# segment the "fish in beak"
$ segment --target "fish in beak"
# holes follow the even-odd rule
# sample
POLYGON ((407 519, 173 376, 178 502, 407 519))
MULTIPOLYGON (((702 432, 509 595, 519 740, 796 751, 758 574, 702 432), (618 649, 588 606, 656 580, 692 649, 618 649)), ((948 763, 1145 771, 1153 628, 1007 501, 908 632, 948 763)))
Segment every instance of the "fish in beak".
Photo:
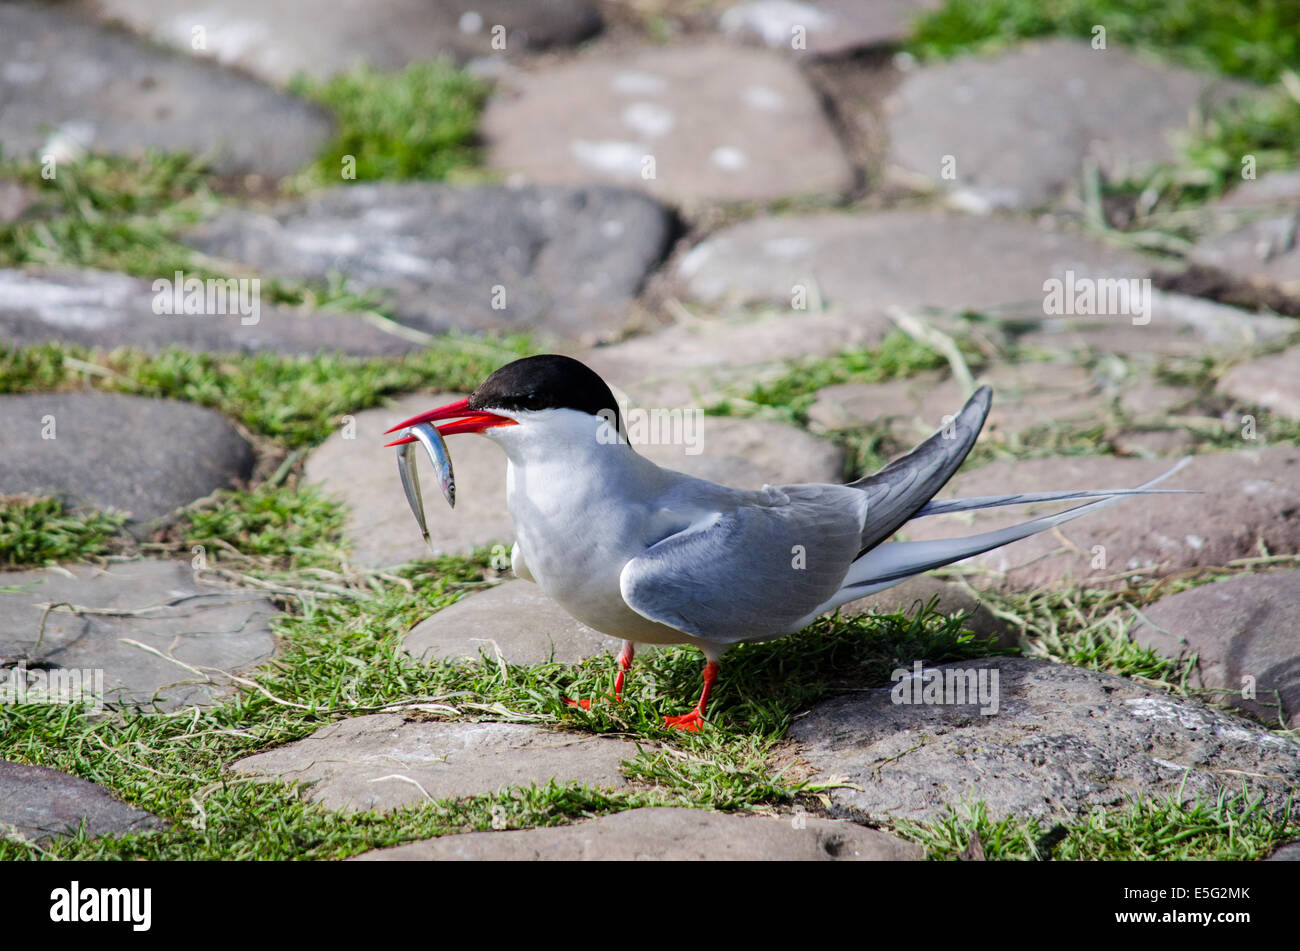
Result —
POLYGON ((468 411, 468 399, 464 399, 407 420, 387 430, 390 434, 404 428, 407 432, 403 437, 385 445, 398 448, 399 473, 406 498, 427 545, 429 540, 413 444, 418 441, 426 450, 437 474, 440 488, 450 507, 455 506, 455 482, 451 460, 443 436, 465 432, 479 433, 492 426, 515 425, 514 420, 491 413, 468 411), (435 420, 452 419, 463 417, 439 426, 432 425, 435 420))

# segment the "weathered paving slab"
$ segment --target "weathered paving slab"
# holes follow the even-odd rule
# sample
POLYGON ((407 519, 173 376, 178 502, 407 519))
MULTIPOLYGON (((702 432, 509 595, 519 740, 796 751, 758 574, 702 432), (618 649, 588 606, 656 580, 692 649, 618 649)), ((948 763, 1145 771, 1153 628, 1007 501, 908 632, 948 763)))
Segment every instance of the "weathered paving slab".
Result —
POLYGON ((1275 725, 1279 717, 1293 728, 1300 727, 1300 571, 1285 571, 1274 573, 1242 576, 1193 588, 1161 599, 1140 611, 1141 620, 1129 630, 1134 641, 1177 660, 1196 654, 1197 658, 1188 683, 1221 691, 1218 701, 1250 712, 1275 725))
POLYGON ((0 8, 0 141, 7 155, 27 159, 51 155, 65 162, 83 149, 133 156, 150 149, 190 152, 208 157, 218 172, 284 175, 313 158, 332 133, 332 119, 320 108, 271 89, 247 77, 165 51, 115 31, 102 28, 47 4, 5 3, 0 8))
MULTIPOLYGON (((851 785, 828 789, 833 813, 931 821, 982 798, 993 821, 1010 815, 1070 820, 1098 807, 1122 806, 1128 799, 1181 795, 1183 802, 1241 793, 1243 785, 1273 810, 1284 810, 1300 775, 1300 745, 1254 723, 1196 701, 1174 697, 1122 677, 1036 659, 990 658, 966 663, 967 669, 984 670, 988 687, 997 671, 997 713, 983 715, 980 704, 894 703, 890 692, 910 698, 910 681, 826 701, 793 723, 788 754, 808 762, 821 780, 834 776, 851 785)), ((941 672, 960 665, 943 665, 932 669, 941 672)))
POLYGON ((1296 841, 1283 846, 1271 855, 1267 860, 1272 861, 1300 861, 1300 841, 1296 841))
MULTIPOLYGON (((354 429, 341 428, 306 459, 305 480, 319 483, 348 506, 347 536, 352 540, 355 563, 367 566, 389 566, 429 556, 400 487, 394 450, 381 448, 392 439, 383 432, 405 419, 460 397, 446 393, 408 395, 391 407, 356 413, 354 429)), ((639 444, 635 429, 630 433, 634 447, 659 465, 744 488, 808 481, 838 481, 844 467, 841 449, 799 430, 771 421, 702 417, 697 434, 700 453, 687 454, 688 444, 639 444)), ((457 504, 454 512, 426 492, 426 512, 432 547, 437 553, 466 553, 480 546, 512 543, 514 534, 505 503, 506 455, 486 437, 455 437, 448 441, 457 479, 457 504)), ((427 459, 419 463, 427 476, 427 459)))
POLYGON ((1141 314, 1136 323, 1131 317, 1100 315, 1045 316, 1040 309, 1035 322, 1020 328, 1016 341, 1021 347, 1046 350, 1054 353, 1069 352, 1113 354, 1144 359, 1166 356, 1199 356, 1209 353, 1228 355, 1251 352, 1263 345, 1287 340, 1295 331, 1296 324, 1293 318, 1251 312, 1200 298, 1153 289, 1149 297, 1150 305, 1149 321, 1141 314))
POLYGON ((0 225, 11 223, 21 217, 37 200, 37 194, 24 187, 16 182, 0 179, 0 225))
POLYGON ((627 322, 626 308, 667 248, 673 231, 672 215, 651 198, 626 189, 602 187, 556 188, 455 187, 423 183, 339 186, 276 207, 270 214, 232 209, 199 226, 185 239, 206 253, 256 267, 261 273, 320 281, 337 271, 359 289, 385 292, 398 318, 424 330, 534 330, 591 342, 616 333, 627 322))
POLYGON ((966 615, 964 626, 981 638, 996 638, 999 646, 1014 646, 1019 642, 1016 633, 976 597, 959 584, 947 582, 934 575, 920 575, 880 592, 844 605, 840 610, 841 616, 852 617, 868 613, 886 614, 899 613, 913 617, 933 598, 937 597, 936 610, 947 617, 959 613, 966 615))
POLYGON ((255 459, 252 448, 222 415, 210 409, 175 401, 96 392, 0 395, 0 491, 10 494, 54 495, 73 503, 128 511, 135 523, 145 523, 166 515, 181 506, 249 477, 255 459))
POLYGON ((148 812, 134 808, 116 799, 102 786, 51 768, 0 761, 0 838, 10 829, 26 839, 41 841, 57 836, 75 833, 83 824, 88 837, 144 832, 164 827, 162 821, 148 812))
MULTIPOLYGON (((1163 416, 1196 397, 1193 388, 1168 386, 1135 376, 1121 382, 1088 371, 1074 363, 1043 362, 1016 364, 995 364, 977 375, 975 383, 993 385, 993 407, 980 437, 998 441, 1037 427, 1077 426, 1105 421, 1118 409, 1138 418, 1163 416)), ((845 383, 822 389, 809 411, 809 422, 825 430, 885 425, 899 438, 906 441, 928 436, 959 411, 964 402, 963 388, 954 378, 928 373, 878 384, 845 383)))
POLYGON ((470 594, 419 623, 408 632, 404 640, 404 650, 419 658, 461 659, 476 660, 482 655, 494 660, 498 653, 509 664, 532 666, 550 662, 575 664, 587 658, 620 649, 621 641, 601 634, 575 620, 531 582, 514 578, 489 590, 470 594))
POLYGON ((141 560, 112 565, 106 570, 84 565, 5 573, 0 598, 0 613, 5 619, 0 648, 0 677, 15 677, 17 665, 27 668, 30 679, 38 665, 67 670, 102 670, 105 703, 165 709, 213 703, 231 693, 230 674, 247 670, 272 657, 276 642, 269 623, 278 612, 262 593, 199 581, 187 562, 141 560))
POLYGON ((1271 171, 1255 179, 1243 179, 1232 183, 1231 190, 1202 209, 1211 216, 1222 217, 1231 222, 1239 221, 1242 214, 1276 211, 1279 207, 1292 208, 1300 206, 1300 170, 1271 171))
POLYGON ((107 350, 122 346, 135 347, 152 353, 172 345, 199 352, 309 354, 327 350, 357 356, 401 356, 422 346, 387 331, 359 315, 329 312, 313 313, 261 304, 250 292, 242 298, 237 284, 226 300, 244 302, 225 305, 226 313, 155 313, 155 303, 162 296, 174 307, 173 287, 180 287, 183 304, 185 278, 178 282, 174 274, 160 279, 171 282, 155 291, 153 282, 101 270, 43 271, 0 269, 0 342, 16 347, 59 341, 107 350))
POLYGON ((1300 171, 1270 173, 1258 179, 1240 182, 1229 193, 1206 208, 1204 214, 1210 220, 1206 232, 1188 254, 1189 260, 1200 265, 1217 269, 1256 285, 1274 286, 1291 295, 1300 294, 1300 244, 1297 240, 1297 230, 1300 225, 1300 171))
POLYGON ((726 814, 686 808, 654 807, 630 810, 565 826, 495 832, 456 834, 357 855, 356 861, 434 861, 449 860, 596 861, 623 860, 698 861, 718 860, 771 861, 920 860, 925 854, 919 846, 851 822, 810 817, 778 817, 726 814))
POLYGON ((576 782, 602 788, 627 786, 618 766, 638 753, 636 744, 625 740, 558 732, 521 724, 409 721, 395 714, 374 714, 343 720, 323 727, 305 739, 234 762, 230 768, 241 774, 304 784, 303 796, 328 808, 348 811, 387 810, 432 800, 494 794, 503 787, 536 784, 576 782))
POLYGON ((1142 278, 1151 270, 1145 258, 1109 247, 1074 233, 1023 221, 981 218, 926 210, 898 210, 866 214, 833 213, 759 218, 719 230, 679 259, 674 275, 684 295, 709 304, 772 304, 788 308, 797 289, 817 289, 826 303, 849 313, 882 313, 888 306, 993 309, 1043 317, 1044 283, 1050 279, 1064 280, 1070 270, 1078 277, 1142 278))
POLYGON ((1188 256, 1193 263, 1216 268, 1260 285, 1274 285, 1286 293, 1293 295, 1300 294, 1300 246, 1296 240, 1297 228, 1300 223, 1300 211, 1255 221, 1223 234, 1202 239, 1188 256))
MULTIPOLYGON (((1234 559, 1258 555, 1262 549, 1278 554, 1300 550, 1300 447, 1282 446, 1196 456, 1184 470, 1160 484, 1160 488, 1197 490, 1200 494, 1156 496, 1146 500, 1121 500, 1060 527, 961 562, 979 571, 968 578, 977 587, 994 586, 1020 590, 1063 584, 1110 584, 1123 579, 1127 571, 1141 571, 1144 577, 1158 577, 1192 567, 1222 565, 1234 559)), ((1034 491, 1135 487, 1169 469, 1171 460, 1106 457, 1056 457, 995 462, 956 476, 937 497, 975 496, 1034 491)), ((994 530, 1069 506, 1059 503, 919 519, 906 527, 906 537, 915 540, 960 537, 994 530)))
POLYGON ((1111 442, 1116 452, 1122 455, 1146 458, 1155 458, 1186 455, 1196 442, 1191 432, 1185 429, 1181 430, 1164 429, 1166 430, 1144 430, 1118 434, 1111 442))
POLYGON ((1300 347, 1293 347, 1283 352, 1255 359, 1232 368, 1218 381, 1217 390, 1248 406, 1258 406, 1287 419, 1300 420, 1300 347))
POLYGON ((867 4, 860 0, 753 0, 727 8, 718 18, 720 31, 737 38, 796 53, 807 53, 816 56, 834 56, 880 45, 900 42, 909 35, 912 22, 919 15, 938 6, 938 0, 873 0, 867 4))
POLYGON ((789 360, 805 357, 827 357, 853 347, 866 347, 878 344, 893 326, 882 314, 790 311, 749 319, 710 319, 678 323, 656 332, 590 350, 579 356, 607 381, 615 381, 634 404, 646 406, 708 406, 732 387, 744 391, 755 384, 787 373, 789 360))
POLYGON ((595 181, 640 188, 672 204, 687 206, 726 201, 768 201, 787 196, 812 193, 842 194, 853 185, 853 172, 812 88, 792 63, 776 53, 717 44, 655 47, 587 57, 515 77, 513 93, 499 92, 488 104, 480 129, 488 145, 488 163, 494 168, 532 182, 570 184, 595 181))
POLYGON ((197 56, 208 56, 280 85, 300 73, 321 80, 362 63, 383 71, 398 70, 412 61, 448 55, 462 61, 471 57, 505 54, 576 44, 599 31, 602 19, 588 0, 533 0, 525 4, 503 0, 378 0, 331 4, 327 15, 313 5, 284 0, 232 0, 215 6, 198 0, 81 0, 79 7, 102 19, 119 21, 157 41, 197 56), (505 50, 493 49, 493 29, 503 27, 505 50), (194 50, 196 27, 202 30, 203 49, 194 50))
POLYGON ((891 114, 889 158, 898 176, 949 192, 954 201, 971 211, 1045 206, 1078 181, 1086 157, 1095 158, 1107 173, 1135 172, 1173 156, 1169 134, 1185 128, 1194 107, 1248 91, 1246 84, 1179 67, 1148 63, 1117 47, 1095 51, 1086 41, 1055 39, 1031 42, 992 58, 970 57, 911 70, 885 104, 891 114))

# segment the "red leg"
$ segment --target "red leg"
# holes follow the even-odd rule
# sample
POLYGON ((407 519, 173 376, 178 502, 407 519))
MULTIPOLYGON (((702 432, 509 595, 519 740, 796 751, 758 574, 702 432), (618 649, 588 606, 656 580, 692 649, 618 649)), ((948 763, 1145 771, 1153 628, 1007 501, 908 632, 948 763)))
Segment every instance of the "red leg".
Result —
POLYGON ((706 663, 703 675, 703 689, 696 706, 690 713, 680 716, 671 716, 665 717, 665 725, 686 731, 695 732, 701 728, 708 698, 717 675, 719 667, 717 662, 710 660, 706 663))
MULTIPOLYGON (((624 684, 626 672, 630 669, 635 653, 635 646, 633 642, 625 640, 618 658, 620 669, 617 676, 613 698, 615 702, 622 702, 622 691, 624 684)), ((590 709, 591 700, 575 700, 565 696, 564 701, 569 706, 590 709)))
POLYGON ((635 647, 633 642, 625 640, 618 658, 620 669, 616 679, 614 694, 614 702, 622 702, 622 692, 626 674, 632 663, 635 653, 635 647))

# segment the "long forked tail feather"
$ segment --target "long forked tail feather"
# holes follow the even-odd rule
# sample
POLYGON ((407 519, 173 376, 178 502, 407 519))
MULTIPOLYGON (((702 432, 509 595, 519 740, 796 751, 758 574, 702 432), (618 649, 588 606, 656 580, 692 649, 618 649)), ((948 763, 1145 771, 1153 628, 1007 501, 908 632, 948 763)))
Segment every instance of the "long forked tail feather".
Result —
POLYGON ((1060 492, 1026 493, 941 500, 932 500, 914 515, 913 519, 929 516, 1023 504, 1134 495, 1165 494, 1198 494, 1197 490, 1159 489, 1138 489, 1085 490, 1060 492))
POLYGON ((943 503, 936 504, 934 511, 922 510, 919 515, 937 514, 941 511, 957 511, 1016 503, 999 501, 1016 497, 1025 502, 1103 496, 1097 500, 1053 515, 1042 517, 1002 529, 962 538, 925 541, 887 543, 874 548, 855 560, 837 594, 817 610, 817 614, 825 613, 849 602, 895 585, 914 575, 976 555, 1047 530, 1119 501, 1128 495, 1142 493, 1178 472, 1190 462, 1191 457, 1186 457, 1164 473, 1134 489, 1113 493, 1089 492, 1075 493, 1038 493, 1031 497, 997 496, 951 501, 982 504, 941 508, 943 503))

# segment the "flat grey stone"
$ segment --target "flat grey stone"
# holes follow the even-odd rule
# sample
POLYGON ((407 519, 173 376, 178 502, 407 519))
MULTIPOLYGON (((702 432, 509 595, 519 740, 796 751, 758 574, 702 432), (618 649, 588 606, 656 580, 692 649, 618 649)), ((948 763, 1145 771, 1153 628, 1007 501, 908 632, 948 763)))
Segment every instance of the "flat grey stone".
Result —
POLYGON ((515 77, 512 91, 500 90, 488 103, 481 126, 491 167, 526 181, 548 184, 600 182, 640 188, 676 206, 736 201, 768 201, 799 194, 842 194, 853 186, 853 172, 815 93, 793 64, 779 54, 718 44, 650 47, 587 57, 515 77))
POLYGON ((1198 400, 1199 391, 1196 387, 1164 383, 1143 375, 1134 375, 1118 382, 1115 400, 1118 410, 1131 420, 1156 422, 1170 414, 1180 412, 1198 400))
POLYGON ((621 641, 601 634, 575 620, 531 582, 514 578, 488 590, 470 594, 419 623, 408 632, 404 640, 404 650, 417 658, 477 661, 481 655, 493 660, 498 654, 509 664, 532 666, 549 662, 576 664, 590 657, 620 650, 621 641))
POLYGON ((1086 157, 1092 156, 1107 174, 1135 173, 1173 156, 1169 134, 1186 128, 1193 109, 1204 102, 1219 103, 1250 88, 1246 84, 1183 68, 1143 61, 1119 47, 1096 51, 1084 40, 1053 39, 1029 42, 993 58, 970 57, 913 69, 886 102, 891 116, 889 158, 901 177, 949 192, 953 200, 969 210, 1021 209, 1045 206, 1078 180, 1086 157), (949 177, 944 177, 946 156, 953 160, 949 177))
MULTIPOLYGON (((256 307, 225 304, 226 313, 184 314, 155 313, 155 302, 162 295, 174 310, 173 288, 178 283, 173 275, 155 292, 153 282, 104 271, 41 271, 0 269, 0 340, 13 347, 60 341, 106 350, 128 345, 151 353, 172 345, 199 352, 309 354, 327 350, 357 356, 401 356, 422 346, 384 330, 358 315, 329 312, 313 313, 275 306, 261 307, 259 293, 256 307)), ((226 300, 240 301, 238 291, 226 300)), ((179 284, 184 302, 184 278, 179 284)), ((255 298, 242 299, 251 306, 255 298)))
POLYGON ((408 721, 395 714, 372 714, 331 723, 302 740, 236 761, 230 767, 239 774, 304 784, 303 797, 331 809, 351 811, 383 811, 433 800, 494 794, 503 787, 571 781, 602 788, 627 786, 619 768, 622 761, 636 756, 637 744, 624 740, 559 732, 521 724, 408 721))
POLYGON ((665 468, 738 488, 760 488, 765 484, 778 485, 811 482, 841 482, 844 474, 844 454, 841 448, 804 431, 777 421, 745 418, 706 416, 701 419, 696 453, 692 454, 685 444, 639 443, 636 428, 631 428, 631 443, 640 453, 665 468))
POLYGON ((887 834, 849 822, 802 816, 778 817, 727 814, 687 808, 652 807, 625 811, 560 827, 450 835, 387 849, 369 851, 354 858, 358 861, 441 861, 448 860, 599 861, 622 860, 680 861, 771 861, 918 860, 924 857, 922 848, 887 834))
POLYGON ((1067 316, 1043 316, 1040 310, 1035 322, 1021 328, 1015 342, 1023 347, 1047 350, 1053 352, 1112 354, 1143 359, 1171 356, 1231 355, 1251 352, 1263 345, 1286 340, 1295 330, 1294 318, 1254 313, 1205 299, 1152 289, 1149 322, 1142 324, 1125 317, 1075 315, 1067 316))
POLYGON ((1286 419, 1300 420, 1300 347, 1293 347, 1283 352, 1251 360, 1232 368, 1218 382, 1216 389, 1242 404, 1262 408, 1286 419))
POLYGON ((1279 205, 1288 207, 1300 205, 1300 170, 1272 171, 1256 179, 1237 181, 1227 193, 1208 206, 1206 210, 1213 214, 1223 215, 1234 221, 1238 213, 1270 212, 1277 209, 1279 205))
POLYGON ((732 388, 746 393, 753 385, 787 374, 790 360, 809 357, 827 357, 855 347, 869 347, 878 344, 893 326, 882 314, 790 311, 757 318, 699 320, 675 324, 662 330, 584 352, 580 358, 609 382, 614 380, 635 405, 669 407, 708 406, 732 388))
POLYGON ((1155 458, 1185 455, 1194 446, 1195 438, 1188 430, 1167 430, 1143 430, 1119 434, 1112 441, 1112 446, 1118 454, 1143 458, 1155 458))
POLYGON ((1300 861, 1300 841, 1296 841, 1283 846, 1273 853, 1267 860, 1272 861, 1300 861))
MULTIPOLYGON (((1300 521, 1293 516, 1300 508, 1300 447, 1281 446, 1195 456, 1185 469, 1160 484, 1159 488, 1198 490, 1199 494, 1154 496, 1148 499, 1123 499, 1058 528, 969 559, 960 564, 980 570, 968 578, 973 585, 1024 590, 1068 584, 1107 585, 1122 581, 1128 572, 1142 571, 1142 577, 1159 577, 1195 567, 1223 565, 1234 559, 1255 556, 1261 551, 1288 552, 1300 550, 1300 521), (1099 554, 1104 554, 1105 567, 1093 567, 1099 554)), ((1171 460, 1109 457, 1056 457, 997 462, 958 475, 941 491, 938 498, 1077 489, 1133 488, 1171 468, 1171 460)), ((929 517, 909 523, 904 534, 914 540, 961 537, 994 530, 1070 506, 1068 502, 929 517)))
MULTIPOLYGON (((392 439, 383 432, 405 419, 460 397, 446 394, 409 394, 391 407, 356 413, 354 430, 343 427, 307 457, 305 478, 345 502, 348 512, 346 535, 352 542, 355 563, 370 567, 389 566, 430 556, 401 490, 394 450, 381 448, 392 439)), ((636 430, 630 431, 632 445, 659 465, 742 488, 811 481, 838 481, 844 467, 841 449, 798 429, 770 421, 704 416, 697 434, 700 453, 687 454, 687 444, 640 444, 636 430)), ((448 442, 457 480, 457 505, 449 511, 429 482, 425 493, 426 517, 434 553, 463 553, 498 543, 508 547, 515 536, 505 501, 506 456, 488 437, 453 436, 448 442)), ((419 463, 428 483, 428 464, 426 458, 419 463)))
POLYGON ((753 0, 727 8, 718 18, 719 30, 731 36, 797 54, 807 53, 816 56, 834 56, 882 45, 898 43, 907 38, 914 20, 922 14, 937 7, 939 0, 873 0, 865 3, 860 0, 753 0))
POLYGON ((920 575, 880 592, 849 603, 840 608, 840 614, 845 617, 853 617, 869 613, 884 614, 901 613, 913 618, 934 596, 938 598, 936 610, 947 617, 959 613, 966 615, 964 626, 981 638, 995 637, 999 646, 1010 647, 1018 644, 1018 635, 977 598, 960 585, 945 581, 933 575, 920 575))
POLYGON ((527 4, 501 0, 374 0, 330 5, 326 15, 317 7, 288 0, 233 0, 214 6, 198 0, 83 0, 79 7, 103 19, 119 21, 155 40, 193 55, 209 57, 280 85, 300 73, 322 80, 362 63, 383 71, 398 70, 412 61, 450 55, 462 62, 471 57, 506 54, 575 44, 600 31, 601 17, 587 0, 531 0, 527 4), (492 30, 499 25, 505 29, 505 50, 492 49, 492 30), (203 27, 205 50, 193 50, 195 27, 203 27))
POLYGON ((197 578, 187 562, 145 560, 114 564, 105 570, 84 564, 4 574, 0 599, 0 613, 6 620, 0 643, 0 677, 17 677, 17 664, 27 668, 29 680, 41 666, 69 670, 102 670, 105 703, 172 710, 183 706, 211 704, 231 694, 230 674, 245 671, 270 658, 277 644, 269 623, 278 612, 261 592, 211 584, 197 578), (47 612, 47 605, 65 605, 47 612))
POLYGON ((176 401, 96 392, 0 395, 0 485, 7 494, 54 495, 74 504, 127 511, 135 523, 146 523, 166 515, 181 506, 249 477, 255 457, 252 448, 222 415, 210 409, 176 401))
POLYGON ((0 225, 8 224, 18 219, 30 207, 37 201, 37 195, 16 182, 0 179, 0 225))
POLYGON ((1151 270, 1145 259, 1069 232, 1017 220, 981 218, 926 210, 897 210, 862 214, 833 213, 758 218, 719 230, 679 259, 674 275, 683 295, 711 305, 771 304, 789 308, 794 288, 817 289, 828 305, 847 313, 883 313, 888 307, 999 310, 1042 318, 1047 279, 1065 280, 1069 270, 1077 277, 1142 279, 1151 270))
POLYGON ((1300 226, 1300 212, 1294 212, 1251 222, 1229 232, 1200 240, 1189 254, 1189 260, 1197 264, 1215 268, 1255 284, 1272 285, 1291 295, 1300 294, 1300 245, 1297 241, 1297 231, 1300 226))
POLYGON ((1203 235, 1187 256, 1193 263, 1223 271, 1234 277, 1256 285, 1274 286, 1290 295, 1300 294, 1300 243, 1297 239, 1297 230, 1300 225, 1300 171, 1272 172, 1258 179, 1241 182, 1223 197, 1207 206, 1202 215, 1209 220, 1203 235))
POLYGON ((1129 636, 1142 646, 1154 648, 1164 655, 1178 660, 1196 653, 1197 661, 1188 683, 1226 692, 1215 696, 1218 701, 1250 712, 1275 725, 1280 717, 1295 729, 1300 723, 1300 570, 1242 576, 1193 588, 1161 599, 1140 611, 1141 620, 1130 629, 1129 636), (1255 696, 1242 696, 1250 688, 1255 696))
POLYGON ((102 28, 47 4, 3 3, 0 12, 0 143, 8 156, 39 159, 48 154, 68 162, 84 149, 137 157, 149 149, 190 152, 209 158, 216 171, 225 174, 258 173, 281 177, 313 158, 331 135, 333 122, 323 109, 271 89, 247 77, 165 51, 115 31, 102 28))
POLYGON ((95 838, 105 835, 138 833, 164 827, 162 821, 148 812, 134 808, 116 799, 102 786, 51 768, 0 761, 0 838, 11 829, 24 838, 37 841, 74 833, 84 825, 88 837, 95 838))
POLYGON ((1116 807, 1138 797, 1180 796, 1184 802, 1240 793, 1244 785, 1270 809, 1300 814, 1300 804, 1285 804, 1300 777, 1300 745, 1239 717, 1114 676, 1068 665, 1027 658, 990 658, 931 669, 985 670, 988 686, 997 671, 997 713, 983 715, 980 704, 894 703, 891 694, 910 699, 910 681, 824 701, 792 724, 788 754, 811 765, 819 782, 834 776, 847 785, 827 789, 832 813, 919 820, 938 820, 949 806, 958 813, 972 800, 983 799, 994 822, 1009 815, 1070 821, 1098 807, 1116 807))
MULTIPOLYGON (((1013 441, 1020 434, 1041 427, 1082 427, 1111 421, 1119 411, 1137 419, 1160 418, 1197 396, 1193 388, 1166 386, 1138 376, 1116 381, 1071 363, 993 364, 976 375, 975 382, 993 386, 993 406, 980 438, 994 442, 1013 441)), ((959 411, 966 398, 958 381, 934 372, 877 384, 848 383, 822 389, 808 412, 810 423, 824 431, 884 426, 899 440, 908 444, 929 436, 959 411)))
MULTIPOLYGON (((993 406, 982 436, 992 438, 1016 433, 1038 426, 1076 422, 1104 415, 1107 404, 1104 384, 1074 363, 1031 363, 1027 364, 996 364, 980 374, 975 382, 994 386, 993 406)), ((841 384, 821 390, 809 413, 810 422, 826 430, 851 428, 886 423, 904 440, 929 436, 960 410, 965 401, 961 386, 953 378, 929 373, 879 384, 841 384)))
POLYGON ((278 206, 269 214, 232 209, 199 226, 186 239, 205 253, 254 266, 263 273, 299 279, 323 280, 337 271, 358 289, 385 292, 397 318, 427 331, 468 330, 542 331, 566 338, 594 341, 614 334, 626 325, 628 305, 667 248, 673 229, 671 215, 654 200, 629 190, 603 187, 555 188, 456 187, 419 183, 339 186, 278 206))

